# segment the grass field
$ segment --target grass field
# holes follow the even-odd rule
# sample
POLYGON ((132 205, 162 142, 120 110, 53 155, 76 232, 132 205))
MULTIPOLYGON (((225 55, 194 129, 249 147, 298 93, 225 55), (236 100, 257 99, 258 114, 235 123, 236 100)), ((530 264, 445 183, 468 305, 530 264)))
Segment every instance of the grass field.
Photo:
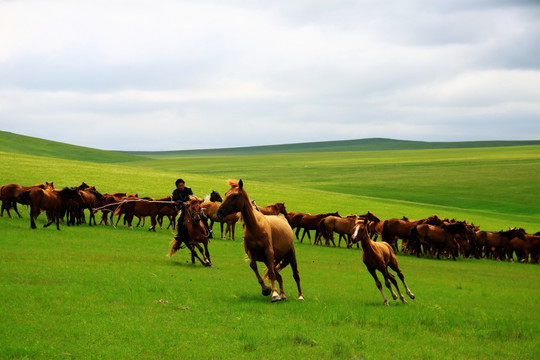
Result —
MULTIPOLYGON (((214 269, 190 264, 185 249, 170 259, 165 256, 172 235, 169 231, 80 226, 42 229, 43 218, 38 219, 38 229, 31 231, 26 208, 21 219, 0 218, 0 357, 21 359, 86 358, 314 358, 535 359, 540 358, 540 268, 536 265, 501 263, 488 260, 436 260, 397 255, 409 285, 417 297, 406 305, 393 301, 388 309, 382 305, 382 299, 361 259, 361 251, 311 246, 306 243, 297 245, 299 268, 306 300, 298 303, 290 269, 283 270, 289 301, 273 304, 260 295, 259 285, 244 258, 240 225, 237 230, 237 241, 212 240, 210 247, 214 269)), ((227 178, 242 178, 251 197, 262 205, 284 200, 289 210, 319 212, 339 210, 343 214, 371 211, 382 218, 407 216, 415 218, 436 214, 472 221, 488 231, 520 225, 532 233, 540 230, 539 180, 540 176, 540 145, 517 146, 484 148, 424 149, 277 154, 242 156, 130 157, 98 163, 83 151, 77 160, 35 156, 35 151, 6 151, 7 146, 0 147, 0 183, 31 184, 54 180, 56 187, 77 185, 84 180, 104 192, 123 191, 158 197, 171 193, 176 177, 183 177, 200 197, 216 189, 224 194, 227 178)))

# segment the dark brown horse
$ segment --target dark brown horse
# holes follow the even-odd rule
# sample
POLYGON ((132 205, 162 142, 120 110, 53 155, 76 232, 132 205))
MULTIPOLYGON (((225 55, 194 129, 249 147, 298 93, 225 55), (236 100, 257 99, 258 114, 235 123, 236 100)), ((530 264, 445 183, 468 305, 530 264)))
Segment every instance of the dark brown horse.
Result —
POLYGON ((347 248, 349 248, 351 244, 351 237, 356 224, 358 217, 359 216, 354 215, 345 217, 329 216, 322 219, 319 224, 319 235, 315 240, 314 244, 318 244, 323 235, 326 241, 326 245, 329 246, 329 242, 331 241, 334 247, 336 246, 334 240, 334 232, 340 235, 338 245, 339 247, 343 236, 345 239, 347 248))
POLYGON ((375 281, 377 287, 381 293, 385 305, 388 306, 389 302, 383 291, 382 285, 376 274, 376 270, 382 273, 385 281, 386 286, 390 291, 394 300, 398 298, 391 286, 391 282, 397 290, 400 298, 403 303, 407 303, 398 286, 398 284, 393 274, 388 271, 388 267, 395 271, 402 282, 409 297, 414 300, 415 295, 411 292, 406 283, 402 272, 399 267, 396 256, 391 246, 386 242, 373 242, 368 234, 369 222, 367 219, 357 220, 355 229, 352 238, 353 243, 360 242, 363 250, 362 257, 365 265, 375 281))
POLYGON ((285 216, 287 216, 287 212, 284 203, 276 203, 265 206, 261 206, 255 205, 255 201, 253 201, 253 203, 259 211, 263 213, 265 215, 279 215, 280 213, 284 215, 285 216))
MULTIPOLYGON (((169 257, 173 256, 181 247, 183 243, 188 247, 191 253, 191 257, 192 263, 195 263, 195 257, 200 261, 202 265, 211 267, 212 265, 208 248, 208 234, 201 218, 203 211, 201 207, 201 200, 195 197, 191 197, 189 201, 181 205, 185 214, 184 219, 184 223, 187 230, 187 235, 181 236, 179 232, 170 243, 169 257), (201 257, 197 254, 196 249, 199 250, 201 257), (201 246, 201 242, 204 246, 204 251, 201 246)), ((177 224, 177 229, 181 228, 182 224, 177 224)), ((182 221, 180 217, 178 221, 182 221)))
MULTIPOLYGON (((476 239, 477 245, 483 247, 484 251, 484 256, 488 258, 492 257, 499 260, 503 260, 510 251, 510 241, 516 237, 526 242, 525 236, 526 232, 522 229, 513 228, 505 231, 480 231, 476 232, 476 239)), ((514 261, 510 257, 508 261, 514 261)))
POLYGON ((420 245, 433 245, 437 251, 437 258, 440 259, 440 254, 447 250, 451 253, 453 260, 455 260, 459 252, 460 246, 457 238, 467 239, 468 231, 464 222, 458 222, 450 224, 443 224, 440 226, 425 224, 414 225, 411 229, 410 232, 409 240, 415 242, 417 255, 419 257, 421 253, 420 245))
POLYGON ((155 227, 157 223, 157 216, 160 212, 162 208, 167 207, 172 210, 176 209, 176 204, 172 201, 159 201, 143 199, 135 199, 125 198, 114 214, 124 213, 124 220, 130 228, 133 228, 132 223, 133 216, 136 216, 140 219, 149 216, 151 219, 151 224, 149 231, 155 231, 155 227))
POLYGON ((263 296, 272 295, 272 302, 286 299, 282 277, 279 272, 289 264, 291 265, 293 276, 297 284, 299 301, 304 299, 301 288, 294 246, 294 235, 291 228, 284 217, 272 216, 267 216, 254 209, 242 181, 229 180, 230 189, 226 193, 225 198, 218 211, 218 217, 223 218, 230 214, 241 212, 245 226, 244 237, 244 249, 250 260, 250 266, 254 272, 261 287, 263 296), (266 285, 257 268, 257 261, 263 262, 267 267, 267 274, 272 287, 266 285), (280 287, 279 295, 275 283, 276 279, 280 287))
POLYGON ((104 224, 105 225, 113 224, 113 219, 114 213, 116 209, 120 204, 122 200, 126 197, 126 193, 122 193, 118 192, 119 193, 110 194, 106 193, 102 194, 103 198, 102 203, 103 205, 99 208, 102 212, 102 217, 100 223, 100 225, 104 224), (110 222, 109 219, 109 214, 110 216, 110 222))
POLYGON ((328 216, 340 216, 338 212, 334 212, 332 213, 320 214, 314 215, 308 214, 304 214, 299 220, 296 232, 296 237, 298 238, 299 233, 302 228, 304 232, 299 242, 303 242, 304 235, 307 234, 311 244, 310 230, 315 230, 315 240, 319 235, 319 224, 321 220, 328 216))
POLYGON ((95 213, 94 209, 101 207, 104 203, 104 198, 102 194, 98 192, 94 186, 78 191, 82 199, 82 206, 80 210, 81 214, 81 218, 84 219, 84 210, 87 209, 89 210, 89 221, 88 223, 90 227, 93 221, 96 226, 95 213))
POLYGON ((46 211, 48 219, 48 221, 43 227, 47 227, 54 222, 56 222, 57 229, 60 230, 59 223, 62 214, 65 209, 67 204, 71 202, 82 204, 82 200, 78 192, 77 188, 67 188, 67 187, 61 190, 45 190, 40 188, 36 188, 22 192, 18 197, 20 202, 27 204, 30 204, 30 216, 31 228, 35 229, 36 227, 35 220, 42 210, 46 211))
POLYGON ((540 248, 540 236, 525 234, 525 240, 518 237, 515 237, 509 241, 509 247, 510 249, 508 255, 508 259, 513 259, 514 250, 517 256, 519 261, 526 263, 529 261, 529 255, 533 253, 540 248))
MULTIPOLYGON (((293 230, 298 229, 300 222, 302 218, 307 213, 297 212, 293 212, 289 211, 286 216, 285 216, 289 224, 293 230)), ((298 236, 298 231, 296 231, 296 237, 298 241, 300 240, 298 236)))
POLYGON ((397 253, 397 240, 402 238, 404 245, 409 239, 410 230, 414 225, 423 224, 440 225, 441 223, 440 219, 435 215, 434 215, 424 219, 414 221, 410 221, 406 218, 402 219, 392 218, 384 221, 382 225, 382 229, 381 234, 382 240, 390 244, 395 252, 397 253))
POLYGON ((30 186, 23 186, 16 184, 12 184, 4 185, 0 187, 0 199, 2 200, 2 204, 0 212, 0 216, 2 216, 5 209, 9 217, 11 218, 10 210, 12 207, 19 217, 22 217, 18 211, 17 206, 18 199, 18 195, 23 192, 35 188, 45 189, 50 190, 54 190, 54 186, 53 182, 46 182, 45 184, 41 184, 30 186))

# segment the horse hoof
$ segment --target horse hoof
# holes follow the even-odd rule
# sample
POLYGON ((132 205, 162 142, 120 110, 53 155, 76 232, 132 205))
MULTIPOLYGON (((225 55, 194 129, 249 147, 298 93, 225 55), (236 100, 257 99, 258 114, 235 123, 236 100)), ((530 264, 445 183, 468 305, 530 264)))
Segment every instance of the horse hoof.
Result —
POLYGON ((388 300, 385 300, 384 303, 385 306, 389 306, 389 304, 388 300))
POLYGON ((272 297, 271 303, 272 301, 272 303, 277 302, 282 300, 282 299, 279 295, 275 295, 273 296, 272 297))
POLYGON ((305 300, 303 296, 301 295, 300 295, 297 300, 302 301, 304 301, 305 300))
POLYGON ((409 295, 411 299, 415 299, 415 295, 411 293, 410 295, 409 295))
POLYGON ((288 300, 286 296, 284 295, 282 296, 281 297, 281 301, 287 301, 288 300))
POLYGON ((271 294, 272 290, 273 289, 269 286, 267 287, 266 288, 262 290, 262 295, 265 296, 269 296, 271 294))

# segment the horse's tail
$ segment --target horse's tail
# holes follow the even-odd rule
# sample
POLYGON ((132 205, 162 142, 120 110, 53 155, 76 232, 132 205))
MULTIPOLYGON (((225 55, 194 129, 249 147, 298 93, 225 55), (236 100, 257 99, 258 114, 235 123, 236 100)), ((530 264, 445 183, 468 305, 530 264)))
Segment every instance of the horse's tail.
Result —
POLYGON ((169 252, 167 255, 168 257, 172 257, 181 247, 181 243, 183 243, 176 238, 178 237, 174 237, 169 246, 169 252))
POLYGON ((321 235, 325 237, 325 239, 326 239, 330 238, 332 234, 330 233, 325 221, 325 219, 322 219, 319 223, 319 231, 321 235))
POLYGON ((122 212, 124 207, 125 201, 122 201, 117 207, 114 212, 113 216, 119 216, 122 212))

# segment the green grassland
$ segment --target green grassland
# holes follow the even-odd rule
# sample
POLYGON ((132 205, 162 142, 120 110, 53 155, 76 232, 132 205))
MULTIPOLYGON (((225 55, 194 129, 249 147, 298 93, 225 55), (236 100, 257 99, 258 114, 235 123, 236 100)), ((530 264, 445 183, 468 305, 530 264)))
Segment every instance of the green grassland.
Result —
MULTIPOLYGON (((361 251, 313 246, 307 243, 296 245, 305 302, 298 302, 290 268, 283 271, 289 301, 272 304, 263 296, 243 253, 241 225, 237 225, 237 241, 211 240, 210 247, 214 269, 191 264, 185 249, 170 259, 165 256, 173 233, 163 229, 151 234, 146 228, 79 227, 43 228, 44 216, 39 217, 37 230, 30 229, 27 209, 23 208, 23 219, 0 217, 0 358, 16 359, 89 358, 339 358, 381 359, 402 358, 447 359, 533 359, 540 358, 540 271, 538 265, 502 263, 489 260, 439 260, 398 255, 399 263, 416 298, 405 305, 395 301, 387 308, 361 260, 361 251)), ((49 155, 48 151, 25 151, 24 143, 12 151, 0 136, 0 183, 34 184, 54 180, 56 187, 79 185, 83 180, 104 192, 126 191, 156 197, 171 193, 175 179, 182 176, 200 197, 215 189, 224 194, 227 178, 242 178, 252 199, 263 205, 284 200, 288 210, 316 212, 339 211, 343 214, 371 211, 382 218, 407 216, 417 218, 435 214, 471 221, 488 231, 520 226, 531 232, 540 231, 540 146, 520 143, 509 146, 307 152, 217 156, 140 156, 127 154, 131 159, 109 157, 106 163, 95 161, 93 153, 74 158, 49 155)), ((70 150, 56 144, 58 154, 70 150)))

